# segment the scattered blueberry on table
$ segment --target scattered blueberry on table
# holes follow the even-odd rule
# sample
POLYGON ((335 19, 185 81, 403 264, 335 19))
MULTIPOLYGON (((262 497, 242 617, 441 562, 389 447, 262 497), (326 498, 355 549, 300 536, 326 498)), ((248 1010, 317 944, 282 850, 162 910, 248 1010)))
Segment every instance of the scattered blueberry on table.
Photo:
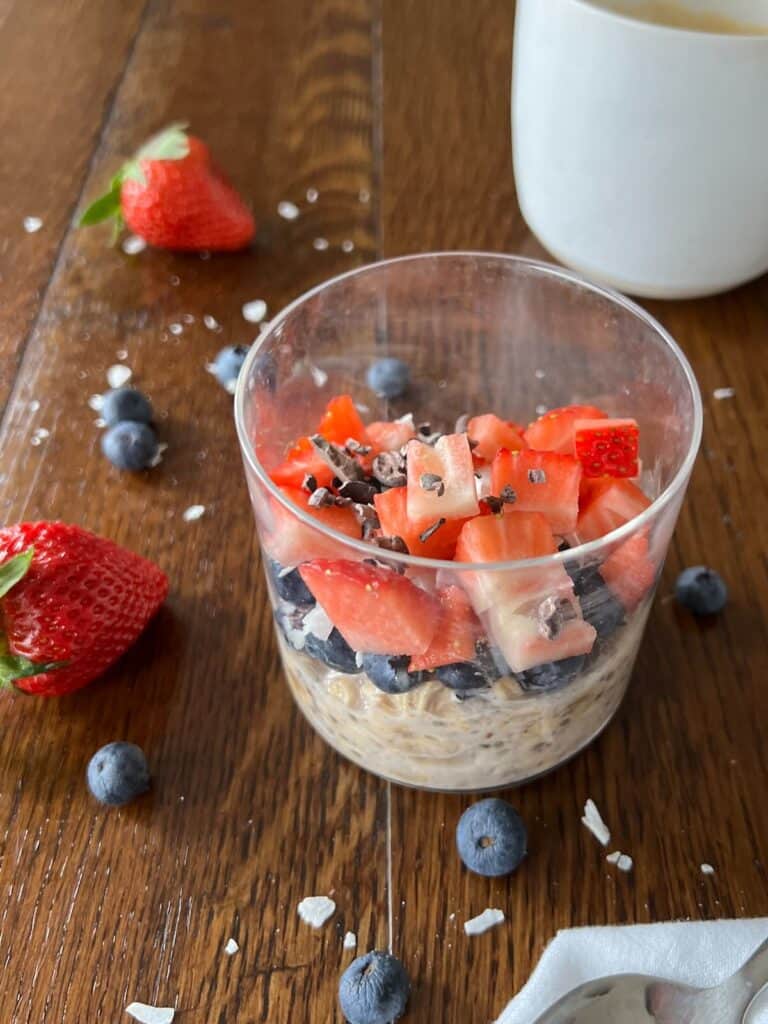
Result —
POLYGON ((721 576, 713 569, 703 566, 696 566, 684 569, 676 580, 675 594, 678 602, 696 615, 701 616, 717 614, 725 607, 728 597, 727 586, 721 576))
POLYGON ((154 430, 145 422, 121 421, 107 430, 101 438, 101 447, 104 455, 117 469, 135 472, 149 468, 152 464, 158 451, 158 443, 154 430))
POLYGON ((109 390, 103 397, 101 416, 107 426, 112 427, 123 421, 129 421, 150 424, 153 418, 153 412, 151 404, 146 396, 137 389, 128 387, 109 390))
POLYGON ((120 806, 128 803, 147 791, 150 784, 150 772, 144 752, 136 745, 128 742, 118 741, 105 745, 94 754, 87 767, 87 784, 92 795, 101 803, 114 806, 120 806))
POLYGON ((379 396, 391 399, 397 398, 406 393, 410 384, 410 369, 406 363, 394 357, 386 357, 372 363, 368 370, 366 379, 369 387, 379 396))
POLYGON ((410 991, 410 982, 404 966, 397 958, 387 952, 371 951, 355 959, 343 973, 339 985, 339 1001, 342 1012, 348 1024, 392 1024, 401 1017, 405 1010, 410 991))
POLYGON ((462 815, 456 828, 456 842, 460 858, 469 870, 486 877, 500 877, 513 872, 521 863, 527 853, 527 831, 517 811, 507 802, 498 798, 488 798, 471 805, 462 815))
POLYGON ((233 392, 240 372, 248 352, 248 346, 237 345, 224 347, 218 353, 210 366, 211 372, 227 391, 233 392))

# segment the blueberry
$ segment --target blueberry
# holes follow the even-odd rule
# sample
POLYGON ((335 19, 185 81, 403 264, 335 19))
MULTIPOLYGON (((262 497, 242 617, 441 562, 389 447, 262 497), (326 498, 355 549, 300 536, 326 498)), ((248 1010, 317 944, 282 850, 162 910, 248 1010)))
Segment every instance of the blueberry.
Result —
POLYGON ((424 681, 424 675, 420 672, 408 673, 409 656, 365 654, 362 657, 362 668, 376 687, 387 694, 402 694, 407 692, 424 681))
POLYGON ((366 378, 368 386, 379 396, 392 399, 402 396, 408 390, 410 382, 410 370, 407 364, 395 357, 386 357, 372 363, 367 372, 366 378))
POLYGON ((523 672, 519 672, 514 675, 522 689, 527 692, 551 692, 562 688, 569 684, 582 669, 585 661, 584 655, 578 655, 560 660, 541 664, 533 667, 523 672))
POLYGON ((156 436, 152 428, 145 423, 130 421, 123 421, 109 428, 102 436, 101 443, 102 452, 113 465, 122 470, 137 471, 149 468, 156 454, 158 446, 156 436))
POLYGON ((339 985, 339 1002, 343 1014, 349 1024, 391 1024, 402 1016, 405 1010, 410 991, 410 982, 403 964, 391 954, 380 951, 371 951, 355 959, 343 973, 339 985))
POLYGON ((347 674, 357 674, 360 670, 356 661, 356 654, 349 645, 338 630, 334 627, 327 640, 321 640, 313 634, 307 634, 304 649, 305 653, 321 661, 332 669, 347 674))
POLYGON ((678 602, 695 614, 700 616, 716 614, 725 607, 728 597, 727 585, 719 574, 713 569, 703 566, 697 566, 683 570, 676 581, 675 594, 678 602))
POLYGON ((87 767, 87 784, 93 796, 101 803, 118 806, 128 803, 149 789, 150 775, 145 755, 139 747, 131 743, 118 741, 110 743, 104 746, 93 755, 87 767))
POLYGON ((462 815, 456 828, 456 841, 459 855, 465 866, 475 873, 488 877, 497 877, 509 874, 517 868, 527 853, 527 832, 522 820, 514 808, 506 801, 496 798, 488 798, 471 805, 462 815))
POLYGON ((316 603, 314 597, 305 584, 298 570, 294 569, 286 573, 281 565, 273 560, 269 560, 269 573, 278 594, 282 599, 296 605, 312 606, 316 603))
POLYGON ((436 671, 437 679, 446 686, 456 691, 465 691, 489 686, 491 681, 484 667, 475 662, 462 662, 439 667, 436 671))
POLYGON ((153 412, 151 404, 144 394, 133 388, 124 387, 108 391, 103 397, 101 416, 107 426, 111 427, 122 421, 130 421, 151 424, 153 417, 153 412))
POLYGON ((248 352, 248 346, 228 346, 220 350, 211 365, 211 371, 222 386, 229 391, 233 391, 239 374, 248 352))
POLYGON ((596 566, 566 566, 566 567, 573 580, 575 593, 579 597, 583 618, 595 628, 600 639, 605 640, 624 622, 625 615, 623 607, 610 591, 596 566))

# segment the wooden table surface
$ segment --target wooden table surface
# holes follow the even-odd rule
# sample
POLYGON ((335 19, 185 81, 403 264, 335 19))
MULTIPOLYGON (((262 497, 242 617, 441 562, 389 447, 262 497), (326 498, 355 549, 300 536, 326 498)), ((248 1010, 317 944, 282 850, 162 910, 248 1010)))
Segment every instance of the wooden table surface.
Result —
POLYGON ((388 785, 342 761, 304 724, 281 677, 228 399, 204 368, 221 343, 251 341, 241 303, 263 297, 273 312, 318 281, 369 260, 420 250, 466 248, 542 255, 515 206, 508 119, 512 16, 508 0, 280 0, 127 0, 108 3, 0 0, 0 521, 60 517, 99 531, 157 560, 171 576, 170 600, 138 644, 99 684, 59 701, 2 696, 0 939, 0 1020, 14 1024, 117 1023, 130 1000, 177 1007, 184 1024, 337 1021, 336 980, 353 955, 341 947, 345 930, 357 932, 360 951, 390 943, 414 979, 409 1022, 491 1022, 526 979, 555 930, 571 925, 768 914, 767 842, 768 501, 768 279, 698 303, 647 303, 692 359, 706 402, 705 438, 628 698, 603 738, 568 767, 511 795, 530 827, 530 857, 511 880, 487 881, 463 871, 454 850, 452 829, 470 798, 421 794, 388 785), (208 259, 149 251, 133 256, 105 247, 105 232, 75 228, 76 215, 141 140, 171 119, 190 119, 255 208, 262 227, 252 252, 208 259), (123 360, 153 399, 168 448, 161 468, 137 477, 120 476, 102 457, 89 395, 104 390, 106 368, 123 360), (86 794, 83 769, 97 746, 126 738, 145 748, 155 773, 152 795, 122 810, 104 810, 86 794), (679 568, 704 561, 721 569, 731 587, 731 603, 716 623, 696 624, 669 599, 679 568), (636 859, 633 873, 619 874, 578 820, 590 795, 611 825, 616 845, 636 859), (316 932, 299 921, 296 904, 308 894, 332 894, 339 907, 331 923, 316 932), (481 937, 466 938, 462 923, 488 906, 504 908, 508 922, 481 937), (291 223, 276 215, 283 198, 298 203, 302 215, 291 223), (202 520, 185 523, 181 513, 197 502, 207 508, 202 520), (36 234, 22 229, 28 214, 44 221, 36 234), (712 390, 729 386, 736 395, 717 402, 712 390), (204 313, 220 321, 221 333, 205 329, 204 313), (241 945, 233 958, 222 951, 231 936, 241 945))

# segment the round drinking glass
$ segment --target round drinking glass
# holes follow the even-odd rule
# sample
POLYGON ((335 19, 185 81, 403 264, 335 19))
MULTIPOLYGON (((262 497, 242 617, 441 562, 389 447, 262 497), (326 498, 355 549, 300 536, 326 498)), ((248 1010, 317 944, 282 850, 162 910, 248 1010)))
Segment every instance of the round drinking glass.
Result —
MULTIPOLYGON (((340 753, 362 767, 395 782, 431 790, 475 791, 519 784, 551 770, 577 754, 601 732, 617 709, 628 685, 655 588, 701 439, 701 398, 690 364, 666 330, 635 303, 557 267, 513 256, 450 252, 405 257, 362 267, 316 287, 283 310, 254 344, 238 381, 235 413, 285 674, 295 700, 313 727, 340 753), (280 489, 269 476, 298 437, 312 434, 330 398, 343 394, 352 396, 366 422, 412 416, 435 432, 453 433, 458 417, 491 411, 503 418, 527 423, 548 409, 573 404, 597 405, 610 416, 635 418, 640 425, 641 486, 652 502, 630 522, 618 497, 615 509, 617 528, 587 544, 567 535, 558 551, 519 561, 468 563, 421 558, 380 549, 334 528, 333 516, 315 517, 302 490, 280 489), (409 672, 416 634, 448 638, 456 623, 458 667, 409 672), (410 387, 402 397, 388 400, 370 391, 365 376, 373 360, 394 355, 410 366, 410 387), (315 604, 296 567, 308 572, 332 559, 328 580, 341 581, 326 609, 315 604), (380 598, 381 615, 348 599, 347 581, 369 580, 380 598), (467 651, 466 610, 477 623, 472 649, 467 651)), ((519 515, 511 504, 502 515, 519 515)))

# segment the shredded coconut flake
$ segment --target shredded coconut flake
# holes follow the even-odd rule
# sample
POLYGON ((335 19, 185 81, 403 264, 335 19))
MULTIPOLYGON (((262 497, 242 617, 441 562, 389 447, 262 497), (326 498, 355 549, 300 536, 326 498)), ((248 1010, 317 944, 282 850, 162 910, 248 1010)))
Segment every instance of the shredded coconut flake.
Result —
POLYGON ((297 219, 300 214, 299 208, 292 202, 284 200, 278 203, 277 212, 283 218, 291 221, 297 219))
POLYGON ((136 235, 130 235, 123 239, 121 246, 123 252, 129 255, 135 255, 145 250, 147 245, 146 241, 142 238, 136 235))
POLYGON ((231 956, 238 952, 240 948, 238 943, 231 937, 227 942, 224 948, 224 952, 228 955, 231 956))
POLYGON ((354 241, 350 239, 344 239, 341 244, 341 250, 346 253, 350 253, 354 251, 355 247, 354 241))
POLYGON ((335 901, 326 896, 310 896, 303 899, 298 905, 298 914, 303 921, 315 928, 320 928, 332 916, 336 909, 335 901))
POLYGON ((184 329, 183 324, 178 322, 174 322, 169 325, 168 329, 172 335, 178 336, 182 334, 184 329))
POLYGON ((128 357, 128 353, 126 349, 121 349, 116 351, 116 358, 121 361, 123 361, 128 357))
POLYGON ((701 863, 700 868, 702 874, 707 875, 715 875, 715 868, 711 864, 707 863, 701 863))
POLYGON ((143 1024, 172 1024, 175 1014, 175 1010, 170 1007, 157 1007, 142 1003, 137 1002, 133 1002, 126 1007, 125 1012, 136 1020, 143 1024))
POLYGON ((213 331, 218 329, 219 324, 215 317, 209 314, 205 314, 203 318, 203 322, 206 328, 213 331))
POLYGON ((606 856, 607 862, 617 866, 622 871, 627 872, 631 870, 633 866, 633 861, 631 857, 619 851, 614 851, 606 856))
POLYGON ((205 514, 205 506, 198 504, 189 507, 185 510, 182 517, 185 522, 190 522, 198 520, 205 514))
POLYGON ((251 323, 259 323, 263 320, 267 313, 267 303, 261 299, 256 299, 245 303, 242 307, 242 314, 245 320, 251 323))
POLYGON ((503 910, 495 908, 488 908, 479 915, 474 918, 469 920, 464 923, 464 930, 466 934, 472 936, 481 934, 504 921, 505 917, 503 910))
POLYGON ((184 323, 189 325, 195 323, 195 316, 190 313, 186 313, 182 315, 182 320, 184 323))
POLYGON ((123 364, 114 364, 108 368, 106 375, 107 381, 111 389, 117 389, 128 383, 133 374, 131 368, 123 364))
POLYGON ((607 846, 610 840, 611 835, 610 831, 604 822, 593 800, 588 798, 584 808, 584 813, 581 821, 585 826, 603 846, 607 846))
POLYGON ((104 396, 100 394, 94 394, 89 397, 88 401, 88 405, 92 410, 96 411, 100 411, 103 407, 104 396))
POLYGON ((37 412, 40 408, 41 403, 37 400, 33 400, 29 402, 28 408, 31 413, 37 412))
POLYGON ((315 604, 311 611, 307 613, 303 621, 303 625, 305 633, 311 633, 321 641, 326 641, 329 637, 333 629, 333 624, 325 611, 319 604, 315 604))
POLYGON ((358 194, 358 198, 360 202, 366 204, 370 202, 370 192, 366 189, 361 189, 358 194))
POLYGON ((536 404, 535 411, 538 416, 544 415, 547 411, 547 406, 543 404, 536 404))
POLYGON ((713 393, 713 397, 717 400, 722 400, 731 398, 735 396, 735 389, 732 387, 722 387, 714 390, 713 393))
POLYGON ((323 237, 318 237, 313 240, 313 246, 315 250, 320 251, 326 251, 329 247, 329 243, 327 239, 323 237))
POLYGON ((309 203, 315 203, 319 196, 318 190, 314 188, 308 188, 306 192, 306 198, 309 203))
MULTIPOLYGON (((149 464, 150 468, 154 468, 160 464, 163 460, 163 453, 168 449, 168 444, 164 442, 159 442, 155 452, 149 464)), ((103 420, 100 425, 105 425, 103 420)), ((99 421, 96 421, 96 425, 99 425, 99 421)))
POLYGON ((536 369, 534 373, 535 378, 540 380, 545 378, 546 374, 543 369, 536 369))
POLYGON ((41 427, 35 430, 31 439, 31 444, 34 446, 38 446, 50 436, 50 431, 45 428, 41 427))
POLYGON ((24 230, 28 233, 35 233, 41 229, 43 225, 43 222, 41 218, 34 216, 26 216, 23 220, 23 224, 24 230))
POLYGON ((327 383, 328 378, 328 374, 320 368, 312 364, 308 367, 313 380, 316 387, 321 388, 327 383))
POLYGON ((350 931, 347 931, 344 936, 343 943, 343 949, 352 949, 356 948, 357 944, 357 939, 356 934, 350 931))

